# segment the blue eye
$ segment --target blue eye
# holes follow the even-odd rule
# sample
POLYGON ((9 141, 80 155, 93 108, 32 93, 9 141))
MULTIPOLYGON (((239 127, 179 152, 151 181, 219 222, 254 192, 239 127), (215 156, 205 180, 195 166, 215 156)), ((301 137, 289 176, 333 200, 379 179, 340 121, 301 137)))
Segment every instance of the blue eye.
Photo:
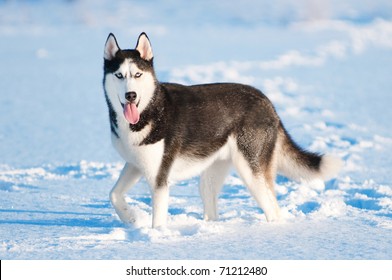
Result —
POLYGON ((122 79, 125 77, 120 73, 115 73, 115 75, 118 79, 122 79))
POLYGON ((136 78, 140 78, 142 75, 142 73, 138 72, 133 76, 136 78))

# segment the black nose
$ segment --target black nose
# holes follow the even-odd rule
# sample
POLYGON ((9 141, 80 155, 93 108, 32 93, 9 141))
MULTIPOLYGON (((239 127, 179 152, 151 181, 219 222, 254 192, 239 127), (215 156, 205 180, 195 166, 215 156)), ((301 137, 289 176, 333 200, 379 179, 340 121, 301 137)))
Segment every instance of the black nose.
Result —
POLYGON ((133 92, 128 92, 125 94, 125 98, 130 102, 132 102, 136 100, 137 96, 136 92, 135 92, 131 91, 133 92))

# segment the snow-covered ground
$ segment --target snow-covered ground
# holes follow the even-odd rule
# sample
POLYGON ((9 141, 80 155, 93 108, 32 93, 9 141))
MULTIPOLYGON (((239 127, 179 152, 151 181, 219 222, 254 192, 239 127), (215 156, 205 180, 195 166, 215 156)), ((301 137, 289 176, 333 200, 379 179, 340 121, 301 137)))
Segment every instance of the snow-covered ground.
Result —
POLYGON ((389 0, 373 1, 202 1, 46 1, 0 1, 0 259, 392 259, 392 128, 390 124, 392 96, 392 6, 389 0), (264 216, 235 173, 228 176, 219 200, 220 221, 203 222, 197 177, 172 186, 168 227, 163 230, 150 229, 151 200, 145 180, 140 182, 130 191, 128 201, 138 214, 137 225, 128 229, 118 220, 107 196, 124 164, 111 147, 108 115, 102 89, 102 57, 104 43, 109 32, 115 33, 121 47, 133 48, 141 31, 147 32, 153 44, 157 74, 161 80, 188 84, 227 81, 241 82, 257 86, 272 100, 288 130, 301 145, 314 151, 336 154, 344 160, 344 167, 338 178, 323 186, 293 182, 278 176, 276 188, 285 219, 278 223, 266 223, 264 216))

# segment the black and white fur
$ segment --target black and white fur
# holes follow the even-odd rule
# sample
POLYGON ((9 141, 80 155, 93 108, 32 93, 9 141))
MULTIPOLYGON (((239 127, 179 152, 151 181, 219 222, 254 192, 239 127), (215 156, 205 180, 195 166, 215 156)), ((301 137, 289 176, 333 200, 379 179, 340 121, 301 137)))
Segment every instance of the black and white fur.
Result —
POLYGON ((139 37, 136 48, 131 50, 121 50, 113 34, 109 35, 105 44, 103 85, 109 111, 112 140, 114 147, 126 162, 119 178, 110 194, 111 201, 120 219, 126 223, 133 223, 136 217, 125 200, 126 193, 141 177, 145 177, 151 188, 153 205, 153 215, 152 226, 157 227, 166 225, 169 197, 169 186, 172 181, 186 179, 200 174, 200 191, 204 206, 204 219, 215 221, 218 217, 217 203, 218 195, 231 166, 234 167, 265 214, 268 221, 278 220, 281 215, 274 191, 274 183, 277 172, 296 180, 328 180, 336 175, 341 165, 341 161, 331 156, 320 155, 303 150, 293 141, 283 126, 272 104, 262 92, 250 86, 231 83, 222 83, 187 86, 178 84, 158 82, 153 67, 153 55, 150 42, 146 34, 142 33, 139 37), (133 110, 126 111, 134 117, 126 118, 124 111, 132 106, 133 110))

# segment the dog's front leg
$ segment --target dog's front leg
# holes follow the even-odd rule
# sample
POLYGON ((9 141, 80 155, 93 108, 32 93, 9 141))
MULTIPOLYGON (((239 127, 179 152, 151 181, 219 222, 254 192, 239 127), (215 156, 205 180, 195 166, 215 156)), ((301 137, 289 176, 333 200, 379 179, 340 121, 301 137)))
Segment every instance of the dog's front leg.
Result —
POLYGON ((126 192, 140 179, 141 175, 140 171, 127 162, 122 171, 118 180, 113 188, 110 193, 110 199, 112 204, 116 211, 116 212, 121 220, 122 221, 127 224, 135 222, 135 216, 128 204, 125 200, 126 192))
POLYGON ((152 189, 153 203, 153 208, 152 227, 155 228, 159 227, 164 226, 166 225, 167 219, 169 200, 169 186, 165 185, 165 186, 156 187, 152 189))

